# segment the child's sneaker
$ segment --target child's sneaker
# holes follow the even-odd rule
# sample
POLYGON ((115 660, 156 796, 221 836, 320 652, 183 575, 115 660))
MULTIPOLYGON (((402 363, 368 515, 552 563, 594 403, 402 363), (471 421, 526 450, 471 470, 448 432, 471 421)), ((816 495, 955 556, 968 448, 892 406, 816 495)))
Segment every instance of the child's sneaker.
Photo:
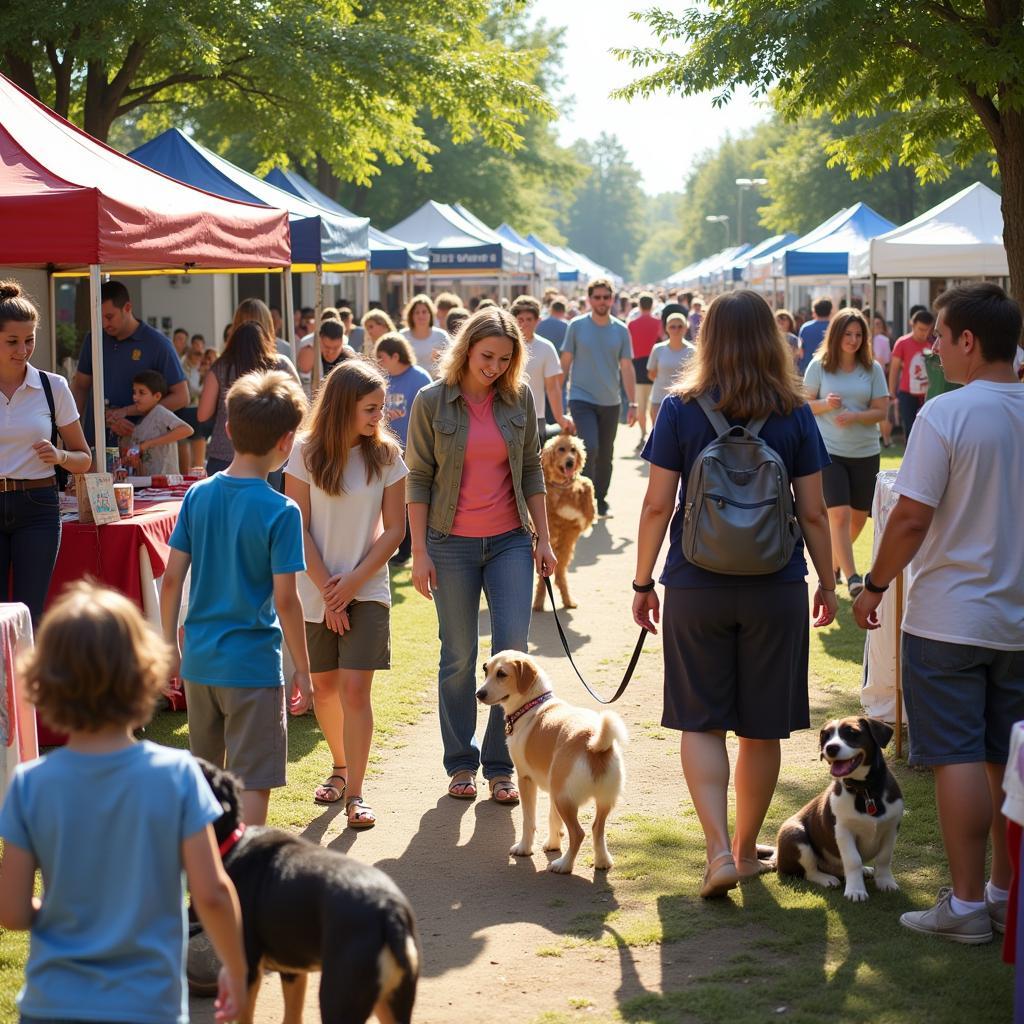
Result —
POLYGON ((964 944, 982 944, 992 941, 993 935, 988 907, 963 915, 954 914, 951 904, 953 893, 952 888, 944 887, 939 890, 937 904, 928 910, 903 913, 899 922, 905 927, 924 934, 930 934, 964 944))

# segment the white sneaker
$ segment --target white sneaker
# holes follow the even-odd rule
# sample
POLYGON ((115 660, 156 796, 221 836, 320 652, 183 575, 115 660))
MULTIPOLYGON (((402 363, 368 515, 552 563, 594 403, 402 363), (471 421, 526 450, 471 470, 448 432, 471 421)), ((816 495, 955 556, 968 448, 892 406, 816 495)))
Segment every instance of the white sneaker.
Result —
POLYGON ((1008 899, 1000 900, 991 900, 986 889, 985 899, 986 907, 990 920, 992 929, 1001 934, 1005 934, 1008 899))
POLYGON ((993 940, 992 924, 987 907, 964 915, 954 914, 951 905, 953 894, 952 888, 944 887, 939 890, 937 904, 928 910, 903 913, 900 918, 901 925, 917 932, 936 936, 964 944, 983 944, 993 940))

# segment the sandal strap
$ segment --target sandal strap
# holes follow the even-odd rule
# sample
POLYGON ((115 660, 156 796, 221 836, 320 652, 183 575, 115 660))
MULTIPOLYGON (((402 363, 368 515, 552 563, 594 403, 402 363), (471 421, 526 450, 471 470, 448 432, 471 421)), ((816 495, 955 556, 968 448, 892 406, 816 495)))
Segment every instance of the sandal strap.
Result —
POLYGON ((319 788, 339 788, 331 784, 330 780, 335 779, 339 779, 343 782, 347 782, 346 776, 338 774, 333 774, 328 776, 326 780, 322 783, 321 783, 319 788))
POLYGON ((345 808, 348 813, 353 804, 358 805, 357 814, 367 812, 373 815, 373 810, 371 806, 365 802, 361 796, 348 797, 345 802, 345 808))

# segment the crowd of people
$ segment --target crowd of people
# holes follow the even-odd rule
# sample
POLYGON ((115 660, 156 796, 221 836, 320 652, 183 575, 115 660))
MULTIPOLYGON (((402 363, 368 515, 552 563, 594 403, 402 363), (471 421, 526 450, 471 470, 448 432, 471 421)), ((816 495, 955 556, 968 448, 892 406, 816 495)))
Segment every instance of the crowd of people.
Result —
MULTIPOLYGON (((679 731, 682 770, 707 843, 701 896, 714 899, 768 868, 757 842, 779 778, 782 739, 809 726, 807 557, 814 567, 813 626, 826 627, 837 614, 837 584, 844 575, 859 625, 873 629, 880 596, 909 563, 911 571, 902 641, 912 763, 932 766, 952 886, 931 909, 902 915, 906 927, 963 942, 987 941, 1005 921, 1010 874, 998 797, 1012 723, 1024 718, 1024 534, 1015 528, 1016 496, 1024 490, 1024 391, 1019 384, 1021 311, 995 284, 954 287, 931 310, 913 310, 909 333, 890 344, 886 321, 821 297, 804 323, 751 290, 726 293, 707 304, 691 293, 621 295, 602 277, 573 302, 556 292, 504 302, 414 295, 397 325, 384 310, 367 310, 357 327, 348 307, 297 311, 294 360, 274 313, 257 299, 241 302, 218 354, 184 330, 167 339, 138 319, 122 284, 103 285, 104 363, 108 430, 154 467, 207 428, 206 478, 189 489, 181 506, 161 590, 162 642, 149 636, 133 606, 93 585, 77 586, 41 615, 59 538, 55 466, 77 474, 89 470, 91 355, 86 343, 72 385, 30 366, 37 312, 15 282, 0 282, 0 385, 9 427, 0 443, 0 573, 42 628, 24 677, 42 716, 70 734, 66 749, 18 769, 1 812, 0 924, 35 931, 22 1006, 26 1019, 70 1019, 96 995, 66 981, 66 956, 100 956, 135 979, 104 1004, 107 1015, 130 1017, 144 975, 166 970, 182 948, 180 884, 158 898, 162 932, 145 965, 131 964, 129 937, 115 956, 93 926, 110 914, 103 895, 158 856, 164 872, 186 869, 198 910, 223 961, 222 1015, 241 1001, 237 915, 208 824, 217 814, 188 759, 131 739, 168 675, 184 680, 191 751, 240 775, 246 823, 265 823, 272 790, 287 782, 287 715, 314 711, 332 760, 311 801, 342 805, 349 828, 374 828, 379 815, 367 798, 374 674, 391 667, 391 566, 410 563, 413 588, 436 607, 440 644, 437 703, 447 795, 472 801, 480 773, 500 806, 520 802, 500 708, 492 708, 478 740, 476 688, 481 595, 490 610, 492 651, 529 648, 533 579, 554 572, 539 451, 548 432, 575 431, 584 441, 599 514, 608 517, 613 448, 620 425, 637 426, 650 477, 637 535, 632 617, 645 629, 664 633, 664 726, 679 731), (689 484, 705 447, 740 427, 773 452, 793 526, 783 560, 772 569, 706 568, 688 549, 689 484), (852 548, 870 513, 881 449, 899 423, 908 442, 892 511, 870 572, 859 574, 852 548), (70 858, 94 837, 117 834, 119 814, 130 805, 144 819, 172 807, 162 826, 125 833, 100 880, 87 879, 70 858), (64 879, 40 901, 31 894, 35 866, 64 879), (728 731, 739 737, 730 835, 728 731), (75 823, 74 838, 51 824, 66 812, 75 823), (295 668, 286 686, 281 667, 284 643, 295 668), (668 537, 659 598, 653 574, 668 537), (178 620, 190 573, 182 646, 178 620), (986 837, 992 836, 992 869, 985 880, 986 837)), ((131 909, 116 935, 145 934, 131 909)))

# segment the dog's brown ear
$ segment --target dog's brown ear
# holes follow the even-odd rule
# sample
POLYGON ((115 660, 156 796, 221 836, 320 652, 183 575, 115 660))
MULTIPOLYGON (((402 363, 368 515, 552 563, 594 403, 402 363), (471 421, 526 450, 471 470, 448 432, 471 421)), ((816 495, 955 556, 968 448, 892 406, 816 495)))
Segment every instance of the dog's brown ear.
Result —
POLYGON ((861 717, 859 721, 860 727, 870 733, 880 751, 886 747, 894 734, 894 729, 887 724, 877 719, 865 717, 861 717))
POLYGON ((533 686, 537 679, 538 673, 536 668, 532 661, 526 658, 519 658, 514 661, 517 674, 517 689, 519 693, 525 693, 533 686))
POLYGON ((819 745, 819 760, 824 760, 825 758, 823 747, 824 747, 827 732, 832 722, 828 722, 819 731, 819 737, 818 741, 819 745))

